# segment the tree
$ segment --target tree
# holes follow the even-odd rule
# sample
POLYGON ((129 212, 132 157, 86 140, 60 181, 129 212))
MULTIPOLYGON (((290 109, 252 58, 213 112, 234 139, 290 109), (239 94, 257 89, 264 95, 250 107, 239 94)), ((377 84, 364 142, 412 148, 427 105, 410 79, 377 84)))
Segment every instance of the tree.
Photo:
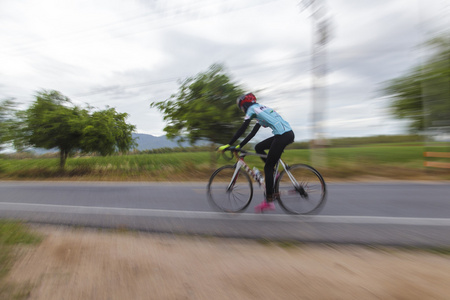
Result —
POLYGON ((70 152, 78 148, 81 140, 83 124, 86 120, 87 112, 76 107, 67 107, 71 103, 69 98, 56 91, 43 91, 37 93, 36 100, 29 109, 18 113, 20 124, 14 143, 17 149, 22 149, 28 147, 37 147, 47 149, 59 148, 60 154, 60 167, 64 168, 66 160, 70 152))
POLYGON ((168 138, 182 137, 182 142, 185 136, 192 144, 201 139, 206 139, 211 142, 216 143, 226 143, 239 127, 241 123, 241 113, 236 105, 236 100, 239 95, 243 94, 243 90, 236 84, 232 82, 230 78, 225 72, 223 66, 215 64, 210 67, 208 71, 200 73, 194 77, 187 78, 180 86, 178 92, 165 101, 157 102, 152 102, 150 106, 155 107, 163 113, 167 125, 164 129, 168 138))
POLYGON ((433 127, 443 129, 450 133, 450 40, 448 35, 432 39, 425 44, 432 51, 430 57, 421 66, 417 66, 411 71, 405 75, 387 82, 383 90, 385 94, 391 96, 393 100, 390 105, 391 113, 397 118, 411 120, 410 127, 411 132, 419 132, 433 127))
POLYGON ((117 151, 126 151, 135 145, 131 135, 136 126, 125 124, 126 114, 119 114, 113 109, 91 113, 92 108, 86 109, 73 105, 69 98, 56 91, 44 91, 37 93, 35 102, 25 111, 18 112, 17 130, 14 141, 15 147, 21 149, 28 147, 35 147, 47 149, 58 148, 60 153, 60 168, 63 169, 67 158, 71 152, 78 150, 85 152, 98 152, 102 155, 107 155, 117 151))
POLYGON ((112 154, 116 152, 126 152, 133 146, 135 146, 135 142, 132 138, 132 133, 135 129, 134 125, 127 124, 125 121, 128 116, 126 113, 117 113, 114 108, 109 108, 102 111, 94 112, 89 119, 86 126, 83 129, 83 137, 81 143, 81 148, 86 152, 98 152, 103 156, 112 154))
POLYGON ((0 102, 0 150, 3 150, 3 145, 11 140, 11 138, 12 138, 10 134, 12 125, 14 120, 14 110, 15 104, 13 99, 5 99, 0 102))

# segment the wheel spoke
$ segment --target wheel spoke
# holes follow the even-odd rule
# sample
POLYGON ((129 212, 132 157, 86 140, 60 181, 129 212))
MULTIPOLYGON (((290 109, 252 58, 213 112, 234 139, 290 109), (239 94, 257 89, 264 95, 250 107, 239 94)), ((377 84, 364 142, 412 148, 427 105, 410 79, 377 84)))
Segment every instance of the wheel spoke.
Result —
POLYGON ((287 212, 295 214, 308 214, 318 212, 323 205, 326 199, 326 187, 322 177, 316 170, 306 165, 292 165, 289 170, 290 174, 288 174, 284 171, 280 176, 275 187, 276 192, 280 193, 280 205, 287 212))
POLYGON ((213 208, 227 212, 242 212, 249 204, 253 195, 253 189, 251 181, 247 173, 241 169, 231 186, 229 185, 235 171, 235 166, 225 166, 220 168, 214 172, 210 179, 207 190, 208 199, 213 208))

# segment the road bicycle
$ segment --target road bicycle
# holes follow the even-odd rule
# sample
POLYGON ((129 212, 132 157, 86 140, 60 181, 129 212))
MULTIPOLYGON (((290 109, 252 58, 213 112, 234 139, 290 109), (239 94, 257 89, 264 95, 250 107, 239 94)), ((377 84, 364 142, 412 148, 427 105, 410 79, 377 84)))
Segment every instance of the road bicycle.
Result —
MULTIPOLYGON (((274 179, 274 197, 286 213, 300 215, 318 213, 323 207, 326 201, 327 191, 325 181, 319 172, 311 166, 304 164, 298 164, 288 165, 280 158, 275 168, 274 179), (284 170, 279 172, 280 164, 284 170)), ((220 211, 234 213, 243 212, 249 205, 253 197, 253 186, 251 178, 261 187, 265 190, 264 185, 264 179, 251 169, 245 161, 245 157, 249 155, 264 157, 267 156, 247 151, 240 149, 230 148, 224 151, 230 151, 237 161, 234 165, 226 165, 221 167, 214 171, 209 180, 207 187, 207 197, 212 207, 220 211)))

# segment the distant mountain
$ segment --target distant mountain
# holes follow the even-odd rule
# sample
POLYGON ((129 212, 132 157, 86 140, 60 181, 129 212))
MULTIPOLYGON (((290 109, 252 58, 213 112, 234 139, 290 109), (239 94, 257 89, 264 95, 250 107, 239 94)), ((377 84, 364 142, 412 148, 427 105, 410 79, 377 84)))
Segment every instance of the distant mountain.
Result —
MULTIPOLYGON (((139 151, 156 149, 161 148, 174 148, 179 146, 177 142, 175 141, 170 140, 165 136, 161 136, 157 137, 152 135, 146 134, 134 133, 133 132, 132 137, 136 139, 136 143, 138 144, 137 148, 139 151)), ((181 146, 186 147, 190 146, 190 144, 186 142, 185 143, 181 143, 181 146)))

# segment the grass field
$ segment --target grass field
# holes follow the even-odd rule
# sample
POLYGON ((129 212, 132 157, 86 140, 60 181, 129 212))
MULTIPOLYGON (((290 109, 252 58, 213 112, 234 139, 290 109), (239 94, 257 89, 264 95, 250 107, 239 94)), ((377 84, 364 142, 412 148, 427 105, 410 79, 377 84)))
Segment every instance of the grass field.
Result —
POLYGON ((41 237, 30 232, 25 225, 17 222, 12 222, 4 220, 0 220, 0 299, 25 299, 29 297, 27 295, 31 287, 25 285, 19 285, 6 282, 4 279, 7 274, 10 270, 15 259, 16 254, 14 250, 17 245, 30 245, 39 243, 42 239, 41 237))
MULTIPOLYGON (((205 152, 182 152, 178 153, 121 155, 104 157, 97 156, 69 158, 64 172, 59 171, 59 158, 30 158, 22 159, 0 158, 0 179, 40 179, 105 180, 141 180, 164 181, 180 180, 203 181, 208 179, 213 169, 225 164, 231 164, 235 162, 217 158, 217 153, 205 152)), ((288 164, 303 163, 314 165, 328 180, 341 179, 355 179, 367 177, 374 177, 404 179, 450 179, 450 169, 424 168, 423 145, 408 143, 383 144, 336 148, 319 149, 313 153, 308 149, 291 149, 285 151, 283 158, 288 164)), ((262 170, 264 164, 258 157, 249 157, 245 159, 249 165, 257 167, 262 170)))

